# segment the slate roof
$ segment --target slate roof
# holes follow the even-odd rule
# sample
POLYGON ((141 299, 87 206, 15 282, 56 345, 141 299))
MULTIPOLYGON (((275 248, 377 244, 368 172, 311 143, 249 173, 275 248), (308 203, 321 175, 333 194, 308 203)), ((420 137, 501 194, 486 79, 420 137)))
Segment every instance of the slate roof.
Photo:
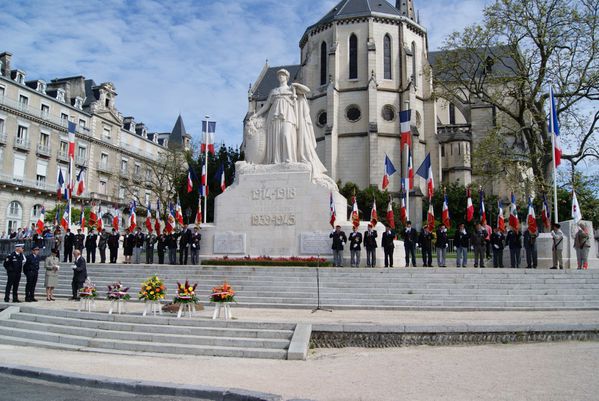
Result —
POLYGON ((433 51, 428 53, 428 59, 431 66, 436 77, 442 80, 449 79, 449 77, 435 70, 436 65, 445 59, 452 63, 458 61, 463 71, 480 74, 484 73, 487 57, 492 61, 492 74, 497 77, 509 77, 514 75, 514 71, 517 69, 516 60, 512 57, 513 51, 507 46, 496 46, 485 49, 478 49, 475 51, 458 50, 444 51, 433 51))
POLYGON ((84 108, 89 106, 94 102, 98 100, 99 100, 99 91, 97 90, 91 89, 97 86, 95 82, 91 79, 87 79, 86 81, 85 79, 85 100, 83 104, 84 108))
POLYGON ((276 75, 276 72, 281 69, 286 69, 290 74, 289 83, 295 82, 301 69, 301 65, 286 65, 284 66, 269 67, 261 81, 258 84, 251 96, 251 100, 259 101, 266 100, 271 91, 275 88, 279 86, 278 79, 276 75))
POLYGON ((315 24, 306 29, 309 30, 316 26, 326 24, 338 20, 353 17, 364 17, 371 16, 375 14, 385 14, 393 16, 400 17, 401 15, 400 11, 385 0, 342 0, 322 18, 315 24))
POLYGON ((186 131, 181 115, 179 115, 169 137, 168 146, 169 148, 182 147, 184 143, 183 136, 190 136, 186 131))

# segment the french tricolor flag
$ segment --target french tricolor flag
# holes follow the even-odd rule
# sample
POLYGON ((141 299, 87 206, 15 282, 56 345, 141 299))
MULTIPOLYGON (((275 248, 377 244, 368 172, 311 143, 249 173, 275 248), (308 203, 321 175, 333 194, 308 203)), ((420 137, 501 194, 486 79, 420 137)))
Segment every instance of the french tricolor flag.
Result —
POLYGON ((57 180, 57 196, 58 200, 62 200, 60 199, 63 198, 68 201, 68 193, 66 190, 65 185, 65 181, 62 173, 62 169, 59 168, 59 170, 57 180))
POLYGON ((505 231, 505 222, 503 208, 501 201, 498 201, 498 214, 497 227, 500 232, 504 233, 505 231))
POLYGON ((69 203, 67 203, 63 214, 61 220, 61 226, 64 228, 65 232, 68 228, 69 230, 69 203))
POLYGON ((543 224, 545 228, 549 229, 551 225, 550 209, 549 209, 547 201, 545 194, 543 194, 543 198, 542 217, 543 224))
POLYGON ((557 113, 556 103, 552 87, 550 89, 550 110, 549 127, 549 131, 553 136, 553 144, 555 163, 555 167, 558 167, 561 163, 562 151, 559 139, 559 125, 557 113))
POLYGON ((474 207, 472 201, 470 188, 467 188, 467 201, 466 218, 467 222, 471 222, 473 218, 474 214, 474 207))
POLYGON ((404 145, 410 146, 412 145, 411 134, 410 122, 411 118, 411 110, 409 109, 400 112, 400 131, 401 135, 400 140, 400 146, 403 150, 404 145))
POLYGON ((146 219, 145 224, 148 231, 148 233, 151 233, 153 231, 151 219, 152 215, 151 214, 151 206, 150 202, 148 202, 146 210, 147 210, 146 215, 146 219))
POLYGON ((536 233, 537 231, 537 227, 536 216, 533 204, 533 200, 532 197, 529 197, 528 204, 528 212, 527 219, 528 227, 528 231, 532 233, 536 233))
POLYGON ((136 226, 136 201, 132 201, 130 204, 129 228, 132 233, 135 230, 136 226))
POLYGON ((207 174, 206 169, 206 163, 202 164, 202 169, 200 183, 200 187, 199 192, 200 196, 204 196, 204 197, 208 196, 207 176, 205 175, 207 174))
POLYGON ((413 162, 412 153, 410 148, 408 148, 408 154, 407 177, 405 180, 404 187, 409 189, 411 191, 414 187, 414 177, 413 162))
POLYGON ((395 229, 395 221, 393 208, 391 199, 389 199, 387 207, 387 211, 386 215, 387 219, 387 223, 391 228, 395 229))
POLYGON ((212 121, 207 121, 203 120, 202 122, 203 140, 202 138, 201 151, 202 153, 206 152, 206 149, 213 154, 215 154, 214 141, 214 136, 215 132, 216 122, 212 121))
POLYGON ((423 178, 427 181, 428 193, 429 198, 432 198, 434 191, 434 184, 432 166, 430 154, 429 152, 416 172, 416 174, 423 178))
POLYGON ((332 192, 330 194, 330 220, 329 222, 332 227, 335 227, 336 216, 336 212, 335 205, 332 192))
POLYGON ((224 192, 226 188, 224 164, 221 163, 214 176, 214 181, 219 182, 220 184, 221 191, 224 192))
POLYGON ((44 229, 45 225, 45 208, 46 207, 42 206, 41 212, 37 222, 36 225, 36 229, 37 233, 41 235, 44 229))
POLYGON ((449 215, 448 200, 447 196, 445 193, 444 198, 442 213, 442 221, 445 226, 449 229, 451 227, 450 214, 449 215))
POLYGON ((85 191, 85 179, 84 170, 82 167, 79 172, 77 176, 77 180, 76 193, 77 196, 81 196, 85 191))
POLYGON ((385 171, 382 183, 382 189, 384 190, 388 187, 390 180, 389 182, 389 177, 394 174, 396 170, 390 159, 389 159, 387 155, 385 157, 385 171))
POLYGON ((509 224, 513 229, 517 231, 519 228, 519 220, 517 212, 516 198, 513 192, 512 191, 511 196, 510 213, 509 220, 509 224))
POLYGON ((74 122, 68 121, 68 138, 69 142, 68 151, 68 156, 72 159, 74 159, 75 155, 75 139, 76 125, 74 122))
POLYGON ((187 183, 187 193, 191 193, 193 190, 192 170, 191 165, 188 170, 187 183))
POLYGON ((405 226, 407 222, 407 218, 406 199, 406 195, 405 190, 403 190, 401 196, 400 215, 400 219, 403 225, 405 226))
POLYGON ((480 213, 480 223, 483 227, 487 225, 486 212, 484 201, 484 192, 481 187, 481 189, 479 189, 479 193, 480 213))

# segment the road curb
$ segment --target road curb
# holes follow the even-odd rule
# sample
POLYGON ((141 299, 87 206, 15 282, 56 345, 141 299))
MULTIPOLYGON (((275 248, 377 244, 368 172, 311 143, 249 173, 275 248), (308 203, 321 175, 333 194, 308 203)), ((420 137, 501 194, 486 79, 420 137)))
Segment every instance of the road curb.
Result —
POLYGON ((278 395, 234 388, 224 388, 204 386, 175 384, 159 382, 113 378, 104 376, 91 376, 62 371, 45 369, 13 364, 0 364, 0 373, 5 374, 71 385, 98 388, 131 393, 141 395, 160 395, 171 396, 194 397, 219 401, 283 401, 282 397, 278 395))

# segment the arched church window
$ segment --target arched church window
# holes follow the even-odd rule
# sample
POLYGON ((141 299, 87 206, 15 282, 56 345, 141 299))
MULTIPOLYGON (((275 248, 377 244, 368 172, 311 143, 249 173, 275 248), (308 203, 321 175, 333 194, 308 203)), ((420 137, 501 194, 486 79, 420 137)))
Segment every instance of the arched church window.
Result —
POLYGON ((384 61, 383 59, 384 67, 384 79, 392 79, 391 64, 391 39, 390 37, 387 33, 384 37, 384 57, 383 55, 384 61))
POLYGON ((321 43, 320 54, 320 85, 325 85, 327 82, 327 47, 326 42, 321 43))
POLYGON ((351 34, 349 41, 349 79, 358 79, 358 40, 356 34, 351 34))
POLYGON ((412 42, 411 51, 412 49, 412 80, 414 87, 418 86, 417 80, 416 61, 416 46, 415 42, 412 42))
POLYGON ((456 124, 456 118, 455 109, 455 105, 452 103, 450 103, 449 106, 449 124, 454 125, 456 124))

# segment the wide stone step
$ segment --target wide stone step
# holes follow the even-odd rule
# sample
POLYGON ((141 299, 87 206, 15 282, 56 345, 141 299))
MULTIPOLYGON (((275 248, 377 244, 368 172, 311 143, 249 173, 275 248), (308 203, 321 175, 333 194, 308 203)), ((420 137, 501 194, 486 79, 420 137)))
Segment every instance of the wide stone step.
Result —
POLYGON ((103 329, 95 329, 80 327, 75 327, 62 324, 50 324, 20 320, 14 319, 3 322, 3 327, 11 327, 24 330, 31 330, 82 337, 104 339, 116 341, 125 341, 189 345, 214 346, 223 347, 246 348, 287 349, 289 345, 289 340, 234 337, 214 336, 185 335, 170 333, 166 334, 156 333, 149 331, 142 332, 138 331, 124 331, 103 329))
POLYGON ((200 345, 183 345, 167 343, 135 341, 129 341, 82 337, 73 335, 44 332, 33 330, 22 329, 0 325, 0 336, 6 336, 37 341, 58 343, 87 348, 98 348, 122 351, 146 352, 155 354, 160 353, 188 355, 220 356, 233 357, 259 358, 274 359, 286 359, 288 351, 280 349, 243 348, 200 345))
POLYGON ((58 317, 44 315, 24 313, 19 313, 11 316, 11 319, 51 325, 61 325, 73 327, 81 327, 91 329, 118 331, 140 332, 145 333, 152 332, 158 334, 205 336, 212 336, 271 339, 290 340, 293 334, 292 330, 251 329, 239 328, 203 327, 180 326, 168 325, 169 326, 135 323, 117 322, 58 317))

